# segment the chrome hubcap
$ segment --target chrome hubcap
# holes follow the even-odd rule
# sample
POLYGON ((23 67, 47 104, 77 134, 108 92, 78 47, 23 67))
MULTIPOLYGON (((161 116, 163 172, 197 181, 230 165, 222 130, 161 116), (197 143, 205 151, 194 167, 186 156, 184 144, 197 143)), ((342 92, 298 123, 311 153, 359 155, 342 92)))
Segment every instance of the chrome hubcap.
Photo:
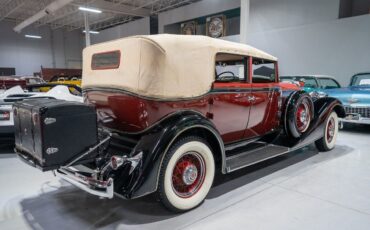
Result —
POLYGON ((192 164, 192 165, 187 166, 184 171, 182 177, 183 181, 186 185, 190 185, 194 183, 197 178, 198 172, 198 171, 195 165, 192 164))
POLYGON ((298 106, 296 114, 296 122, 298 130, 302 133, 306 131, 308 129, 310 122, 311 118, 310 115, 310 111, 309 107, 308 102, 304 101, 298 106))
POLYGON ((305 123, 307 119, 306 118, 306 111, 303 111, 302 113, 301 111, 300 120, 302 123, 305 123))
POLYGON ((188 198, 192 196, 198 192, 202 185, 204 181, 205 177, 205 166, 206 168, 205 162, 203 158, 199 153, 195 152, 187 152, 181 156, 176 163, 172 173, 172 187, 174 192, 180 197, 184 198, 188 198))

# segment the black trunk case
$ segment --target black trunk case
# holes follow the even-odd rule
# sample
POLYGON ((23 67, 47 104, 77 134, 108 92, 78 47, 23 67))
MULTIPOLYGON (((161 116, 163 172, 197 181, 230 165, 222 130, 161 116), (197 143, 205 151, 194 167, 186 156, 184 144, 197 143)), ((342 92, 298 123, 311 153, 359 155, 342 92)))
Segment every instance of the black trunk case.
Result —
MULTIPOLYGON (((97 144, 98 140, 97 135, 97 123, 96 114, 94 108, 81 103, 49 99, 37 99, 33 100, 28 100, 14 104, 15 140, 16 149, 19 153, 27 156, 33 159, 34 163, 44 171, 56 169, 69 163, 85 152, 91 147, 97 144)), ((94 153, 82 159, 86 161, 94 155, 94 153)))

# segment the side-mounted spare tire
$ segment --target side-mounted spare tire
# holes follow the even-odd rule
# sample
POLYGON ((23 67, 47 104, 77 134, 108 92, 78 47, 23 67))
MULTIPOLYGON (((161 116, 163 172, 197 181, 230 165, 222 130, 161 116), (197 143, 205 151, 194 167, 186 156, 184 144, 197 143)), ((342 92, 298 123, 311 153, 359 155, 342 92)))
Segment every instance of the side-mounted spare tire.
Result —
POLYGON ((312 99, 309 94, 308 94, 303 91, 293 93, 288 99, 285 109, 284 122, 284 128, 286 133, 289 137, 296 138, 300 138, 302 134, 304 134, 308 129, 314 117, 314 105, 312 99))

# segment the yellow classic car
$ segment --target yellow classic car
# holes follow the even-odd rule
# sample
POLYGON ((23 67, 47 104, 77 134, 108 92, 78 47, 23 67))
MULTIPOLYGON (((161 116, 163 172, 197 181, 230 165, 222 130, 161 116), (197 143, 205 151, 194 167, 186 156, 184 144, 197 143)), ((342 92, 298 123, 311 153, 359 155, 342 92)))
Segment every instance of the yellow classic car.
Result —
MULTIPOLYGON (((81 77, 79 76, 55 76, 48 82, 51 84, 60 84, 67 85, 76 86, 80 88, 81 86, 81 77)), ((42 92, 46 92, 50 90, 50 87, 43 87, 39 89, 42 92)), ((73 89, 74 91, 74 87, 70 87, 71 92, 73 89)))

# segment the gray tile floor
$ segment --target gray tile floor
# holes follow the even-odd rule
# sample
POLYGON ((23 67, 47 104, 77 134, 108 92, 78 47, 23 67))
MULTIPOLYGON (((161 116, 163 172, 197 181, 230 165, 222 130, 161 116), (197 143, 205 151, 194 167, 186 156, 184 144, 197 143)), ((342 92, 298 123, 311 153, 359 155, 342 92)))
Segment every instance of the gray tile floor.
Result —
POLYGON ((150 197, 129 201, 116 198, 111 200, 99 199, 62 182, 49 173, 42 173, 24 164, 12 154, 0 153, 0 229, 92 229, 96 228, 107 229, 227 229, 323 229, 370 229, 370 126, 355 126, 340 132, 336 149, 327 153, 319 153, 311 146, 282 157, 268 161, 226 176, 220 175, 203 205, 193 211, 180 215, 170 214, 150 197))

